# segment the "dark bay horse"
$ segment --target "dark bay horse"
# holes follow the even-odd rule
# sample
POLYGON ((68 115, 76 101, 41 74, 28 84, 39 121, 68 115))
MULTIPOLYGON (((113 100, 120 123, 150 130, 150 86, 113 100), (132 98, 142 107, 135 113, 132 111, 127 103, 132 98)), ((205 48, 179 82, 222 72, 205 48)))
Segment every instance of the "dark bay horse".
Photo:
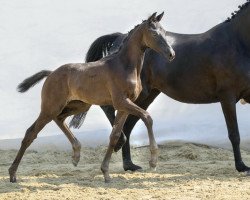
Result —
MULTIPOLYGON (((241 157, 240 146, 240 137, 237 120, 236 109, 236 104, 240 98, 250 103, 250 4, 248 0, 246 3, 239 7, 240 9, 224 22, 216 26, 204 33, 191 35, 167 32, 167 37, 172 39, 172 45, 176 53, 176 58, 173 62, 169 63, 159 54, 152 50, 146 52, 141 76, 143 88, 142 92, 135 103, 144 109, 148 107, 161 92, 178 101, 187 103, 202 104, 220 102, 225 117, 229 138, 232 144, 234 155, 236 169, 240 172, 249 172, 250 168, 244 164, 241 157)), ((99 38, 91 45, 86 57, 86 62, 94 61, 99 59, 108 52, 113 52, 121 43, 126 34, 116 33, 110 35, 106 35, 99 38)), ((128 139, 122 149, 123 165, 125 170, 138 170, 140 167, 132 163, 130 153, 129 138, 132 130, 139 118, 130 115, 126 120, 123 131, 128 139)), ((113 124, 114 118, 114 109, 111 106, 102 108, 109 119, 113 124)), ((75 116, 71 124, 76 127, 81 126, 81 116, 75 116)), ((123 143, 125 137, 121 137, 115 149, 118 150, 123 143)))
POLYGON ((18 87, 20 92, 24 92, 44 78, 47 77, 44 83, 41 94, 42 99, 40 115, 31 127, 27 130, 19 151, 13 163, 9 169, 10 179, 11 182, 16 182, 16 171, 25 151, 37 136, 46 124, 53 120, 70 140, 73 148, 73 161, 76 166, 80 157, 80 144, 71 132, 65 123, 65 119, 71 115, 83 112, 87 112, 92 104, 101 105, 112 105, 117 110, 117 114, 114 120, 114 125, 111 133, 109 146, 101 166, 105 181, 110 182, 109 169, 109 163, 114 148, 119 138, 126 119, 129 114, 135 115, 143 120, 146 126, 148 131, 151 155, 149 163, 151 168, 155 168, 157 163, 158 153, 158 148, 153 134, 152 125, 153 122, 148 112, 137 106, 133 101, 137 99, 142 89, 140 75, 144 58, 144 53, 147 48, 151 48, 158 52, 171 61, 174 57, 174 52, 172 48, 168 43, 166 39, 166 32, 160 24, 163 13, 157 16, 155 12, 154 14, 133 29, 128 35, 121 46, 118 52, 100 60, 95 62, 86 64, 76 63, 67 64, 60 67, 53 71, 44 70, 24 80, 18 87))

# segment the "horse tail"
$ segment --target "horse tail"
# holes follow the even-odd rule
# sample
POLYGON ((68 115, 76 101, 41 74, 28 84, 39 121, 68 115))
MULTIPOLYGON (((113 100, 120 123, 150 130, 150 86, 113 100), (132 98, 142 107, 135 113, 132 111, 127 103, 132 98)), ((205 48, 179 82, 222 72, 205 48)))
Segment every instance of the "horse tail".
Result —
POLYGON ((35 85, 45 77, 49 76, 52 72, 52 71, 47 70, 43 70, 35 74, 30 77, 26 78, 23 82, 19 84, 17 88, 18 92, 24 93, 25 92, 35 85))
POLYGON ((114 41, 123 34, 118 32, 112 34, 104 35, 96 39, 91 45, 87 53, 85 58, 85 62, 93 62, 99 60, 104 57, 108 55, 110 50, 113 45, 114 41))

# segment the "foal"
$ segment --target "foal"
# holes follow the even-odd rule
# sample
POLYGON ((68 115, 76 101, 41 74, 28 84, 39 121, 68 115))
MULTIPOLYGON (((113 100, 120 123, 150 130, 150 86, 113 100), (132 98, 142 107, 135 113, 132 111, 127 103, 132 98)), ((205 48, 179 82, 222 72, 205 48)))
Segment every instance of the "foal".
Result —
POLYGON ((166 39, 165 31, 159 23, 164 13, 157 16, 155 12, 154 14, 137 26, 129 33, 127 38, 119 51, 115 54, 95 62, 84 64, 79 63, 63 65, 54 71, 42 71, 24 80, 18 87, 20 92, 24 92, 48 75, 42 89, 42 95, 41 111, 39 116, 32 126, 27 130, 19 151, 13 163, 9 169, 10 178, 10 182, 16 182, 16 171, 25 151, 37 136, 46 124, 54 120, 71 142, 73 147, 73 161, 76 166, 80 158, 80 144, 64 122, 67 117, 71 115, 86 112, 92 104, 101 105, 113 105, 117 112, 113 128, 110 137, 110 142, 105 156, 101 166, 105 181, 110 182, 109 169, 109 163, 115 145, 120 136, 125 120, 129 114, 135 115, 141 118, 147 127, 151 152, 150 167, 155 168, 157 163, 158 153, 158 148, 153 134, 152 125, 153 122, 148 112, 135 105, 132 101, 135 101, 142 89, 140 77, 145 49, 150 48, 160 53, 171 61, 174 58, 175 54, 172 48, 168 43, 166 39))

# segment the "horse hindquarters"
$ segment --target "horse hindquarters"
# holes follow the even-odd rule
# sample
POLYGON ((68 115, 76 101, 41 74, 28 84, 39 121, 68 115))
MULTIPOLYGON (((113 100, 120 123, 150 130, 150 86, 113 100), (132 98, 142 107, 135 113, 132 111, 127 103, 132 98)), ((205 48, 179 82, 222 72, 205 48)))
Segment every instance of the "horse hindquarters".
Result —
POLYGON ((43 129, 44 126, 52 120, 58 115, 59 115, 61 111, 64 107, 66 103, 66 94, 64 90, 60 90, 60 88, 56 87, 59 85, 53 84, 52 80, 48 77, 45 82, 43 86, 42 93, 42 102, 40 115, 30 128, 27 129, 25 136, 22 142, 21 146, 15 159, 13 163, 9 169, 10 181, 12 182, 16 182, 16 172, 20 162, 26 150, 34 140, 37 136, 39 132, 43 129))

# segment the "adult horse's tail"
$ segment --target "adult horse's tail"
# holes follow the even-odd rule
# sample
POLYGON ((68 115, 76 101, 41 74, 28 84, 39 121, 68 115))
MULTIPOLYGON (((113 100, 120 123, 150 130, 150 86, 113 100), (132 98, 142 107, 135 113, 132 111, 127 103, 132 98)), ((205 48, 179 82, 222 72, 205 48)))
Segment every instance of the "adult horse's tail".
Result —
POLYGON ((18 92, 22 92, 21 93, 25 92, 35 85, 44 78, 51 74, 53 72, 48 70, 47 70, 43 70, 39 72, 24 80, 23 82, 19 84, 17 88, 18 92))
MULTIPOLYGON (((93 62, 99 60, 104 57, 110 54, 110 51, 113 46, 115 41, 120 37, 124 35, 125 34, 119 33, 114 33, 112 34, 104 35, 96 39, 91 45, 86 55, 85 60, 86 64, 88 62, 93 62)), ((80 128, 83 123, 86 116, 87 112, 86 112, 74 116, 70 122, 69 125, 70 127, 79 128, 80 128)))
POLYGON ((87 53, 85 58, 85 62, 93 62, 99 60, 104 57, 110 54, 110 50, 113 46, 114 43, 116 39, 125 34, 119 33, 114 33, 112 34, 104 35, 96 39, 91 45, 87 53))

